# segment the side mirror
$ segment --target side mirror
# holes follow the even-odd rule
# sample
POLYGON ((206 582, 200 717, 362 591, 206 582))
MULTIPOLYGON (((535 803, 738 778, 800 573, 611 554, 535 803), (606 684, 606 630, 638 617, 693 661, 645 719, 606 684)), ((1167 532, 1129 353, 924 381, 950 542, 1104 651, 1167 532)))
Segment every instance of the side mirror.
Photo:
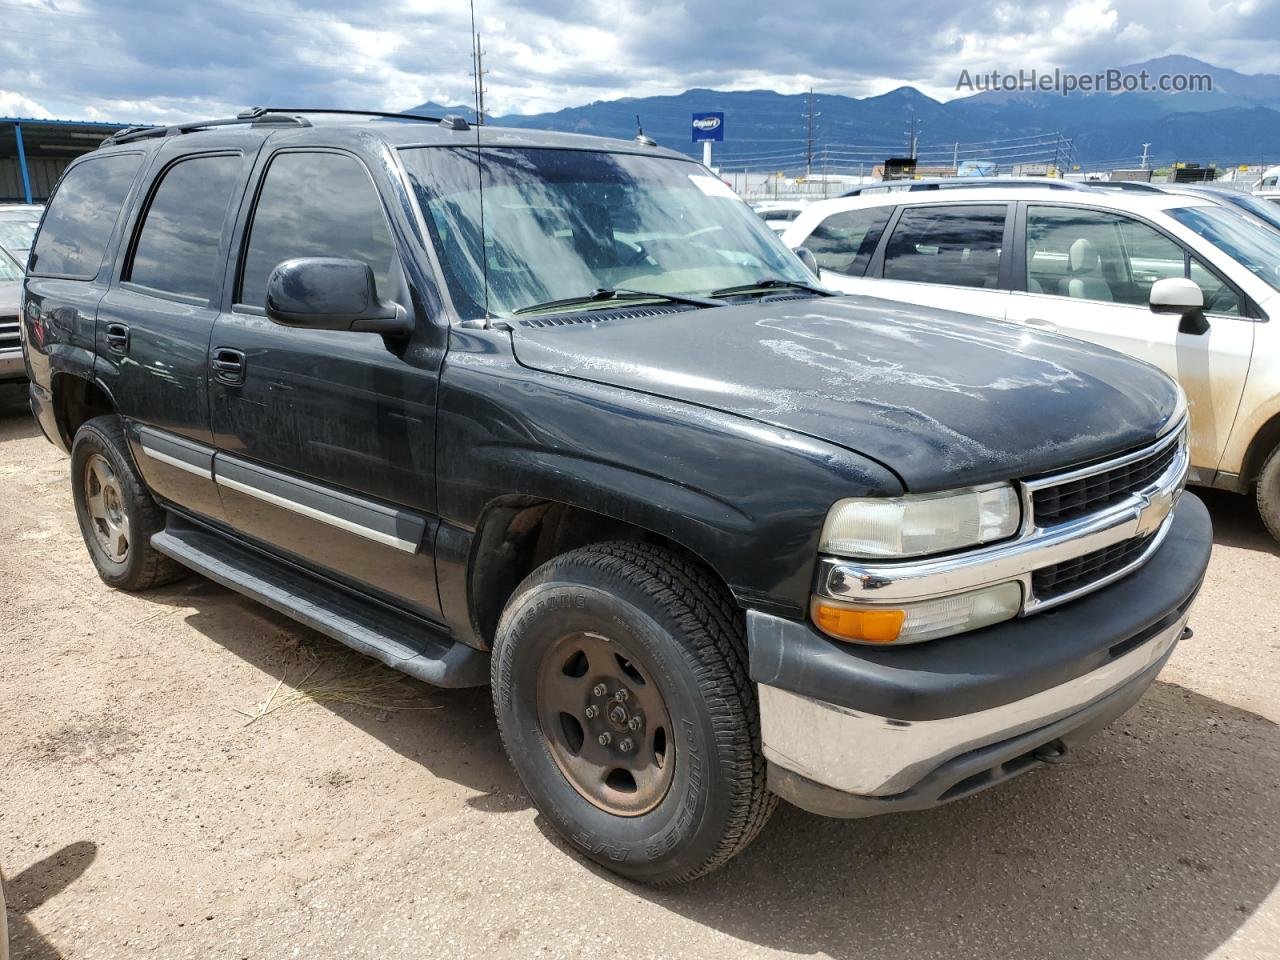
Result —
POLYGON ((815 277, 820 275, 820 266, 811 250, 803 246, 793 248, 794 253, 808 269, 812 272, 815 277))
POLYGON ((282 262, 273 270, 267 281, 266 312, 271 320, 282 325, 316 329, 367 332, 393 336, 406 336, 412 332, 412 322, 404 308, 398 304, 378 300, 373 270, 363 261, 332 258, 297 258, 282 262))
POLYGON ((1179 332, 1201 336, 1209 330, 1209 323, 1204 314, 1204 302, 1202 289, 1193 281, 1186 278, 1166 278, 1155 282, 1150 290, 1149 305, 1153 312, 1165 314, 1175 314, 1180 316, 1179 332))

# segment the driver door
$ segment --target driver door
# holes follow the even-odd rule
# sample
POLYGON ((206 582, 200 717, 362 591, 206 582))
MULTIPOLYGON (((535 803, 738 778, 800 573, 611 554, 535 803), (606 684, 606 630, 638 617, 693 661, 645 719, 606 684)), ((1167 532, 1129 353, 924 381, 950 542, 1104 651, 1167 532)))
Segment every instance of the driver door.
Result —
POLYGON ((1024 252, 1015 268, 1014 291, 1009 299, 1006 319, 1034 328, 1062 333, 1109 347, 1160 367, 1183 386, 1191 409, 1191 462, 1202 480, 1210 479, 1218 464, 1236 416, 1252 352, 1255 324, 1243 315, 1245 298, 1178 242, 1148 222, 1126 214, 1060 204, 1027 204, 1020 214, 1017 243, 1024 252), (1149 305, 1150 288, 1159 279, 1190 276, 1204 291, 1210 330, 1202 335, 1179 332, 1180 317, 1151 312, 1149 305))

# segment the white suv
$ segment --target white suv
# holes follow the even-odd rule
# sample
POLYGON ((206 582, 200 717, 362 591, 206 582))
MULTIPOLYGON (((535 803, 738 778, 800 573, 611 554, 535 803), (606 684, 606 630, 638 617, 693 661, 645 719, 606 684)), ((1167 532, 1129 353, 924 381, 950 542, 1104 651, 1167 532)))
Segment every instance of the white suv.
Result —
POLYGON ((959 192, 895 193, 818 201, 801 214, 782 235, 788 245, 812 252, 824 284, 832 289, 997 318, 1102 344, 1159 366, 1183 385, 1191 406, 1192 482, 1244 493, 1256 490, 1260 511, 1271 533, 1280 540, 1280 327, 1280 233, 1249 216, 1209 198, 1173 194, 990 187, 959 192))

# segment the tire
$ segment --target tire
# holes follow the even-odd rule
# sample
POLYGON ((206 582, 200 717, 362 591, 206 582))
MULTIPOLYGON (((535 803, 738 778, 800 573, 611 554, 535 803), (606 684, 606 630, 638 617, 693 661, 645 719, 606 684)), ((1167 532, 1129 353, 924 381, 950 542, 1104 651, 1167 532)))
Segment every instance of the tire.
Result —
POLYGON ((492 661, 492 688, 500 732, 507 754, 537 807, 567 840, 594 861, 630 879, 658 886, 685 882, 714 871, 746 847, 763 828, 777 801, 766 789, 756 692, 748 676, 744 618, 726 593, 703 569, 669 550, 643 543, 617 542, 583 547, 550 560, 520 584, 505 608, 497 630, 492 661), (597 730, 614 737, 608 745, 596 740, 597 730))
POLYGON ((82 425, 74 437, 71 454, 72 489, 77 518, 86 547, 101 579, 111 587, 132 591, 143 590, 170 583, 185 575, 185 568, 150 547, 150 537, 165 526, 165 512, 156 504, 138 473, 118 417, 111 415, 93 418, 82 425))
POLYGON ((1258 477, 1256 488, 1256 500, 1259 513, 1268 531, 1275 540, 1280 541, 1280 447, 1276 447, 1267 458, 1258 477))

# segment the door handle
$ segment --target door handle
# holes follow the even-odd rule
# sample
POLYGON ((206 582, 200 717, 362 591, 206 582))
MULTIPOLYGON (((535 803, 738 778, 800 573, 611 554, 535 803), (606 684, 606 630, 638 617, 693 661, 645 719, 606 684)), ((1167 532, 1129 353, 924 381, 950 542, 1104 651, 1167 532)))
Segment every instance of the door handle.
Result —
POLYGON ((230 384, 243 384, 245 374, 245 356, 242 351, 226 348, 217 348, 213 352, 212 366, 215 378, 222 382, 230 384))
POLYGON ((124 323, 113 322, 106 325, 105 338, 108 347, 112 352, 123 355, 128 353, 130 344, 130 328, 124 323))
POLYGON ((1027 325, 1050 332, 1056 332, 1058 329, 1057 325, 1049 321, 1038 318, 1028 318, 1023 322, 1027 325))

